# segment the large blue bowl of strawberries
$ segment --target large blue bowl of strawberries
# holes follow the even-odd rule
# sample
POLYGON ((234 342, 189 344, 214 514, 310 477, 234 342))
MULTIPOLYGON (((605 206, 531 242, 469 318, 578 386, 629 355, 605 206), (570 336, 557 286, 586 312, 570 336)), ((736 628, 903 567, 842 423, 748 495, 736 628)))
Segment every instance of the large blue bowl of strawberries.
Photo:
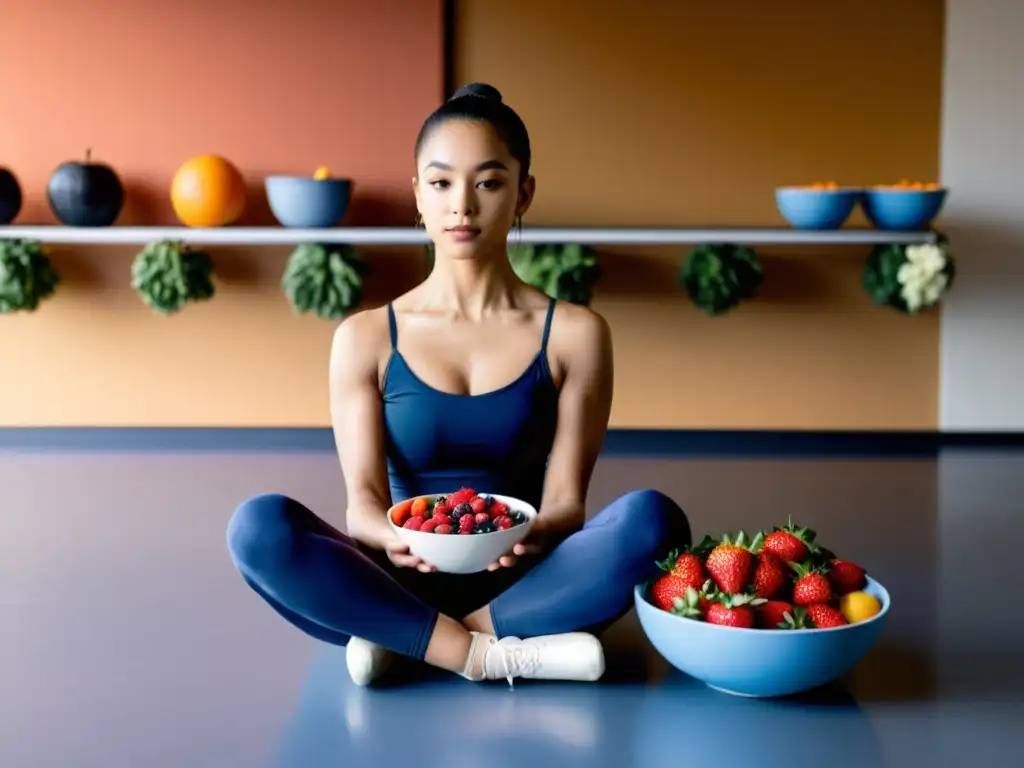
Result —
POLYGON ((537 514, 535 507, 522 500, 505 495, 481 493, 471 488, 461 488, 449 493, 423 495, 399 501, 389 509, 388 516, 391 527, 414 554, 440 572, 462 574, 479 572, 508 552, 529 534, 537 514))
POLYGON ((815 688, 844 676, 867 654, 878 638, 890 606, 889 592, 860 565, 821 545, 814 530, 789 523, 758 531, 751 536, 744 531, 706 537, 695 545, 666 553, 655 578, 634 587, 635 604, 641 626, 655 649, 674 667, 724 693, 761 697, 786 696, 815 688))

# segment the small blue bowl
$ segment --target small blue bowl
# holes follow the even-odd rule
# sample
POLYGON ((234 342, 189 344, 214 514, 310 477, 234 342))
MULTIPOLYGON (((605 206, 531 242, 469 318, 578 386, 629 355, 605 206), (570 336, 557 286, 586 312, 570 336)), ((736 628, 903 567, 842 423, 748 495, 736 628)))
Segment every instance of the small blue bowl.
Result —
POLYGON ((675 668, 724 693, 753 697, 780 697, 807 691, 834 681, 849 672, 874 645, 882 629, 890 604, 888 592, 877 582, 869 577, 865 591, 877 597, 882 607, 878 614, 865 621, 834 628, 799 630, 744 629, 721 626, 673 615, 647 601, 642 583, 634 588, 634 600, 640 624, 655 649, 675 668))
POLYGON ((860 189, 814 189, 806 187, 781 187, 776 189, 776 203, 780 213, 794 228, 812 230, 826 230, 837 229, 844 224, 863 195, 860 189))
POLYGON ((938 215, 946 201, 948 190, 878 189, 866 190, 862 205, 866 217, 877 229, 888 230, 924 230, 929 228, 932 222, 938 215))
POLYGON ((265 180, 266 195, 272 213, 281 225, 291 228, 321 228, 334 227, 347 211, 351 197, 352 185, 351 179, 335 178, 319 180, 311 177, 293 176, 268 176, 265 180))

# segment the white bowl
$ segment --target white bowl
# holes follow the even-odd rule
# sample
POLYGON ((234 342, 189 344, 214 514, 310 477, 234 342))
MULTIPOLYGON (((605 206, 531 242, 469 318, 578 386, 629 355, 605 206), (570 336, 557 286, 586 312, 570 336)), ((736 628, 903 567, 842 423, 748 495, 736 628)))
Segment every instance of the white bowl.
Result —
MULTIPOLYGON (((538 513, 532 505, 517 498, 495 494, 489 494, 478 491, 478 495, 487 496, 504 503, 512 510, 522 512, 527 518, 525 522, 512 528, 486 533, 467 535, 437 534, 399 527, 392 522, 391 511, 397 504, 388 510, 388 522, 399 538, 409 546, 410 552, 436 568, 438 572, 457 574, 469 574, 485 570, 489 564, 512 551, 513 547, 529 534, 538 513)), ((441 494, 423 494, 430 499, 441 494)))

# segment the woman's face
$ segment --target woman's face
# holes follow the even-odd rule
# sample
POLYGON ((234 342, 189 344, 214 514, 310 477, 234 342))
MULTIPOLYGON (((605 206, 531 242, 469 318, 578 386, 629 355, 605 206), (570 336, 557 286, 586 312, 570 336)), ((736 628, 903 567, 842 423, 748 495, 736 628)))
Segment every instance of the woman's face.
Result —
POLYGON ((520 164, 508 153, 508 149, 488 124, 461 120, 448 120, 433 131, 421 148, 417 163, 417 176, 413 180, 417 206, 427 232, 440 252, 459 258, 470 258, 485 254, 506 253, 507 236, 516 216, 524 214, 532 197, 533 179, 529 178, 521 188, 519 182, 520 164))

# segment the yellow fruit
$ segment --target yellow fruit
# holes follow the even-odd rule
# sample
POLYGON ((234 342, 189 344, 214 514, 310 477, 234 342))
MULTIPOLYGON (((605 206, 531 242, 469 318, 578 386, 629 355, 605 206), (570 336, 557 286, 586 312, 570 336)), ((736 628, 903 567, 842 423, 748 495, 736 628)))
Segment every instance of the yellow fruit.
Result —
POLYGON ((873 595, 862 591, 855 591, 842 596, 840 600, 840 611, 849 623, 854 623, 866 620, 877 614, 881 609, 881 604, 873 595))
POLYGON ((319 180, 324 180, 330 178, 330 172, 329 168, 325 166, 321 166, 315 171, 314 175, 314 179, 319 180))

